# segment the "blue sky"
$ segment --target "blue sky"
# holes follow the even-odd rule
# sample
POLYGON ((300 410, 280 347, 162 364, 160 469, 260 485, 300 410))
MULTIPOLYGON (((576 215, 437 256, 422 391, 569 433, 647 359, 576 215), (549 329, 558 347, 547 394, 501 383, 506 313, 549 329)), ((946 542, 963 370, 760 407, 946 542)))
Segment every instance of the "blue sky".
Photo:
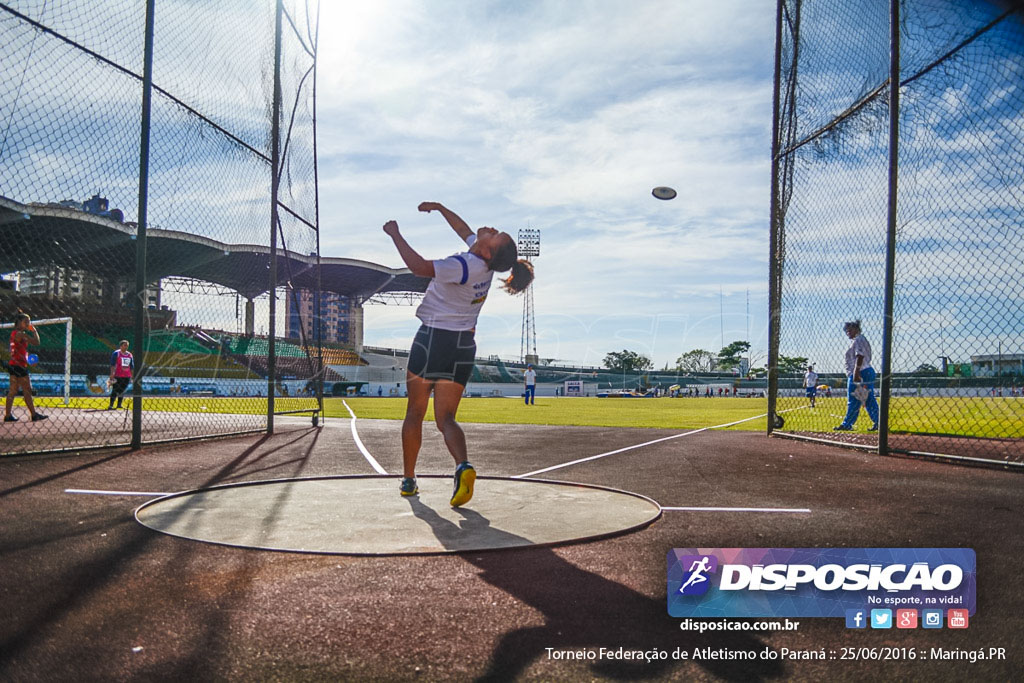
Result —
MULTIPOLYGON (((380 226, 396 218, 410 243, 429 259, 460 251, 460 243, 439 215, 416 212, 419 201, 441 201, 474 226, 491 225, 515 234, 519 228, 538 228, 542 235, 535 294, 539 355, 568 362, 599 366, 607 352, 626 348, 649 355, 659 368, 694 347, 714 350, 736 339, 750 339, 755 362, 766 353, 769 164, 775 2, 429 2, 392 0, 370 3, 322 3, 317 91, 322 252, 398 266, 401 261, 380 226), (649 194, 656 185, 671 185, 680 195, 664 203, 649 194)), ((515 358, 520 354, 522 300, 494 290, 477 327, 479 354, 515 358)), ((367 306, 365 343, 407 347, 417 326, 413 307, 367 306)))

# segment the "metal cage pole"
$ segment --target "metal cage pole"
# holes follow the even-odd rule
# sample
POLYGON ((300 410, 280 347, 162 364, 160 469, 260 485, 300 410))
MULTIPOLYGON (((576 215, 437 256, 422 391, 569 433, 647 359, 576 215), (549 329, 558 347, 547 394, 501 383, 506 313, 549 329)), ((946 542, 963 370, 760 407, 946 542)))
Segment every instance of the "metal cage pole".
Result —
POLYGON ((279 218, 278 206, 280 151, 280 115, 282 95, 281 90, 281 72, 282 24, 283 7, 282 0, 276 0, 275 25, 274 80, 272 102, 271 159, 271 206, 269 288, 270 299, 269 304, 268 373, 267 433, 272 434, 274 429, 276 356, 276 299, 277 277, 277 233, 279 218))
POLYGON ((317 297, 318 305, 316 313, 318 322, 317 329, 317 347, 318 359, 316 371, 315 384, 319 413, 314 416, 314 424, 324 421, 324 389, 325 369, 323 355, 322 320, 323 293, 321 271, 321 240, 319 218, 318 157, 317 138, 317 122, 316 117, 318 65, 318 49, 320 4, 318 1, 317 8, 316 30, 313 39, 313 61, 312 104, 314 199, 316 231, 317 269, 317 297))
POLYGON ((880 386, 878 448, 880 454, 887 454, 892 376, 892 347, 894 331, 895 264, 898 197, 899 116, 900 58, 900 0, 890 0, 890 63, 889 86, 889 147, 887 229, 882 358, 880 366, 881 379, 880 386))
POLYGON ((70 401, 71 362, 71 356, 73 333, 73 319, 69 317, 65 325, 65 348, 63 386, 62 397, 64 406, 70 406, 70 401))
POLYGON ((780 196, 779 164, 780 142, 780 121, 782 42, 783 6, 786 0, 778 0, 777 5, 773 105, 772 128, 770 220, 769 295, 769 312, 768 331, 769 335, 768 364, 768 407, 767 434, 771 434, 774 428, 777 403, 779 327, 781 312, 781 290, 780 286, 781 258, 779 253, 781 222, 779 214, 781 205, 780 196))
POLYGON ((142 406, 142 388, 141 381, 145 373, 145 347, 146 279, 148 200, 148 182, 151 116, 155 0, 147 0, 146 8, 144 48, 144 66, 142 86, 142 100, 140 126, 139 185, 136 250, 134 338, 136 352, 142 356, 135 369, 132 391, 132 431, 130 448, 134 450, 141 448, 142 406))

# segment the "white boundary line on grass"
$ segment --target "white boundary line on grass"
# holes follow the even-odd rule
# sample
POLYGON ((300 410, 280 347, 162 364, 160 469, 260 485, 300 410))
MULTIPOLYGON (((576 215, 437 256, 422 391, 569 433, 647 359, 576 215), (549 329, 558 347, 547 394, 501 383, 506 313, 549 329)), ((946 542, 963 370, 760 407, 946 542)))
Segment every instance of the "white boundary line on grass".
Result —
MULTIPOLYGON (((517 479, 529 477, 570 466, 606 457, 628 451, 662 442, 703 432, 708 430, 724 428, 766 417, 767 413, 729 423, 701 428, 622 448, 608 452, 560 464, 518 475, 514 475, 512 479, 517 479)), ((785 412, 806 408, 802 406, 778 412, 785 412)))
POLYGON ((355 443, 357 447, 374 470, 379 474, 388 474, 386 470, 378 463, 365 447, 358 434, 356 427, 356 415, 344 399, 343 404, 348 411, 351 417, 350 423, 352 435, 355 443))

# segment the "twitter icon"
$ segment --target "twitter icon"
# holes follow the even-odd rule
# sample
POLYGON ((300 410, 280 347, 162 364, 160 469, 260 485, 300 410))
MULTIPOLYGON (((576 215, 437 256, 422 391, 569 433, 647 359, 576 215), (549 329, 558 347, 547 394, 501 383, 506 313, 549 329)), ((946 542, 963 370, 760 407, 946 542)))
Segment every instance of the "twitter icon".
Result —
POLYGON ((871 609, 871 627, 877 629, 892 629, 892 611, 889 609, 871 609))

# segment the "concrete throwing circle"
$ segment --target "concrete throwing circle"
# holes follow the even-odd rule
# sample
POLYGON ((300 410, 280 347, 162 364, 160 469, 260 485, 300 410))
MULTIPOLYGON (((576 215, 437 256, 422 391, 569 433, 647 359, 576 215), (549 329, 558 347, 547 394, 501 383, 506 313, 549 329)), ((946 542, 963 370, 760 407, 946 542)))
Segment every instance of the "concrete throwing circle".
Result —
POLYGON ((397 476, 339 476, 246 482, 177 493, 148 502, 136 509, 135 518, 146 527, 173 536, 236 547, 308 553, 366 555, 438 554, 576 542, 625 533, 647 526, 661 515, 660 505, 643 496, 602 487, 542 480, 478 477, 473 499, 462 508, 450 508, 451 476, 418 476, 419 495, 400 497, 397 476))

